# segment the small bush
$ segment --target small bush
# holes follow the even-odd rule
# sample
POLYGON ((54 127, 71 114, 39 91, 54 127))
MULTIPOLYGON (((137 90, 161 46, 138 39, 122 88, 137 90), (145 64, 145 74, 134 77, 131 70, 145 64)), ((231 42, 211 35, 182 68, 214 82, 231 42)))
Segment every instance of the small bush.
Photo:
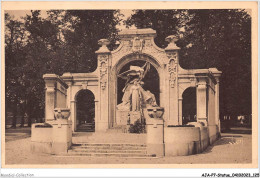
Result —
POLYGON ((145 125, 140 122, 140 120, 138 120, 133 124, 131 124, 128 131, 131 133, 144 133, 145 129, 145 125))

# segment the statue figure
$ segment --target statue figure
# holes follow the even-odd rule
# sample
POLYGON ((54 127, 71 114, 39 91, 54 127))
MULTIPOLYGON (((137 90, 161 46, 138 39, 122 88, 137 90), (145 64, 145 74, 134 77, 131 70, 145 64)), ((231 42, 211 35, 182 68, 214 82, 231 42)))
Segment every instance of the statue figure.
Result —
POLYGON ((117 104, 117 108, 121 110, 136 111, 140 111, 146 104, 153 105, 157 105, 156 102, 154 95, 149 91, 145 91, 142 87, 144 83, 142 80, 143 79, 150 68, 150 64, 151 63, 147 62, 142 67, 136 66, 130 66, 130 70, 123 72, 117 76, 126 80, 125 88, 124 86, 123 90, 124 94, 122 98, 122 103, 118 105, 117 104))
POLYGON ((131 96, 132 111, 140 111, 141 107, 140 108, 142 99, 141 91, 141 87, 140 84, 136 81, 135 80, 133 85, 132 85, 130 90, 131 96))

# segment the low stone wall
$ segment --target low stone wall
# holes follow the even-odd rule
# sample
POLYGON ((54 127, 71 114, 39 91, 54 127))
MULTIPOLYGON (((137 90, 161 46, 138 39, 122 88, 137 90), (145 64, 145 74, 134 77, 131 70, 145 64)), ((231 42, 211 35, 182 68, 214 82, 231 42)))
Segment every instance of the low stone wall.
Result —
POLYGON ((204 126, 202 127, 200 127, 200 140, 201 144, 200 142, 201 148, 201 152, 205 150, 209 145, 209 138, 208 131, 208 127, 204 126))
POLYGON ((165 156, 182 156, 200 153, 204 151, 209 145, 214 143, 217 140, 218 136, 218 130, 217 126, 201 126, 199 127, 165 127, 164 130, 164 138, 165 152, 165 156))
POLYGON ((66 152, 70 148, 72 141, 72 125, 71 121, 65 120, 60 120, 62 119, 51 122, 53 123, 46 126, 46 124, 32 124, 31 135, 31 150, 33 153, 37 153, 58 154, 62 154, 66 152))
POLYGON ((165 155, 166 156, 181 156, 199 153, 200 151, 200 128, 196 127, 165 127, 164 131, 165 155))

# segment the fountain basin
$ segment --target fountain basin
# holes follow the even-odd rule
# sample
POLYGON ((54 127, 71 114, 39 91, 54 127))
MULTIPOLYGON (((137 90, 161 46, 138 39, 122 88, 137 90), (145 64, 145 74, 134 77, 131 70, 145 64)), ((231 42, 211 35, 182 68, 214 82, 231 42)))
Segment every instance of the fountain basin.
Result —
POLYGON ((162 107, 154 106, 156 107, 151 107, 147 108, 148 115, 152 118, 161 118, 163 116, 164 112, 164 108, 162 107))

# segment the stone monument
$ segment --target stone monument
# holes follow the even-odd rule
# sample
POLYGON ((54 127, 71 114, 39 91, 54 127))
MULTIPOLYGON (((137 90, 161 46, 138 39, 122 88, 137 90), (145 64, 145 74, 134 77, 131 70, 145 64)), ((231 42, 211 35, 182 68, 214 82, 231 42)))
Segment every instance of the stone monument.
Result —
MULTIPOLYGON (((138 120, 143 123, 147 123, 147 144, 149 153, 161 156, 168 156, 187 155, 201 152, 210 144, 214 142, 220 134, 219 109, 219 79, 222 73, 215 68, 205 69, 195 69, 187 70, 182 68, 179 63, 179 52, 180 48, 176 45, 177 37, 172 35, 167 37, 166 40, 169 44, 165 49, 160 48, 153 42, 157 32, 152 29, 132 29, 119 32, 120 45, 114 51, 110 51, 107 47, 109 41, 105 39, 99 40, 100 48, 95 52, 97 55, 97 69, 91 73, 64 73, 61 77, 54 74, 46 74, 43 76, 46 85, 45 104, 45 122, 53 126, 45 129, 54 132, 59 132, 60 126, 54 115, 54 108, 67 108, 70 112, 70 116, 66 125, 61 125, 66 136, 62 141, 67 148, 70 143, 71 135, 66 129, 70 128, 72 132, 77 132, 77 125, 78 121, 77 110, 77 94, 83 90, 88 90, 93 93, 94 97, 95 113, 95 132, 101 132, 105 133, 111 129, 133 123, 138 120), (190 87, 196 88, 196 123, 183 124, 182 104, 183 96, 183 92, 190 87), (158 74, 158 83, 159 89, 158 93, 151 92, 144 88, 144 78, 152 66, 158 74), (130 63, 130 62, 143 61, 145 65, 130 65, 129 69, 122 71, 123 67, 130 63), (119 78, 125 80, 125 85, 122 91, 118 89, 118 82, 119 78), (118 94, 122 92, 123 95, 121 99, 118 94)), ((45 133, 43 129, 35 129, 35 131, 45 133)), ((52 138, 58 143, 60 142, 56 138, 52 138)), ((32 134, 35 142, 37 138, 32 134)), ((51 140, 48 136, 47 140, 51 140)))

